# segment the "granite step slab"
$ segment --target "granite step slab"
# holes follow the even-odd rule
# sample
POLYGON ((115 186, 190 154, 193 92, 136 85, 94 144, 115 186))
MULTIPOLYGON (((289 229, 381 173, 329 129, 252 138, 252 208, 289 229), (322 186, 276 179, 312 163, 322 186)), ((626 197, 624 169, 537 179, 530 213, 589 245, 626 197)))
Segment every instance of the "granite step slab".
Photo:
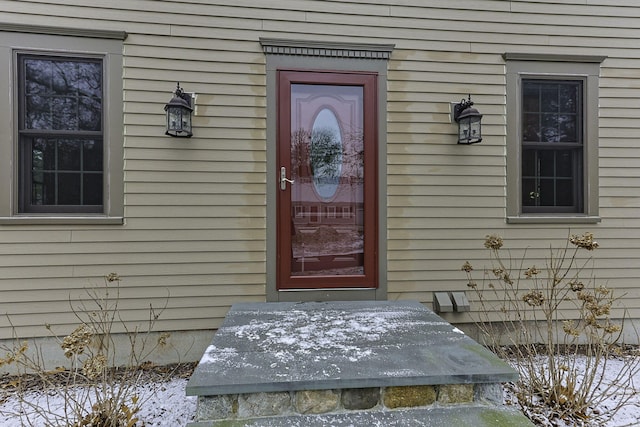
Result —
POLYGON ((517 374, 510 366, 417 301, 335 301, 330 302, 280 303, 241 303, 233 306, 203 356, 187 385, 187 395, 207 396, 244 393, 418 385, 500 383, 517 380, 517 374))

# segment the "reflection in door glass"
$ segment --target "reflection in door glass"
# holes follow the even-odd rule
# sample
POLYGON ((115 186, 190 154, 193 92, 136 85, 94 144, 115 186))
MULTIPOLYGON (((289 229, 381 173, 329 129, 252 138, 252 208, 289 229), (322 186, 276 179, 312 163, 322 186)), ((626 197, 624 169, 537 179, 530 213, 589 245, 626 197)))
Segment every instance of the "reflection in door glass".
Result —
POLYGON ((335 196, 338 189, 342 166, 342 154, 343 150, 340 130, 336 116, 326 107, 316 116, 311 133, 310 152, 310 165, 313 178, 314 187, 320 197, 324 199, 329 199, 335 196))
POLYGON ((291 240, 292 276, 364 275, 364 209, 364 190, 363 91, 362 86, 343 86, 292 84, 291 89, 291 156, 292 178, 295 184, 291 186, 291 210, 292 232, 291 240))

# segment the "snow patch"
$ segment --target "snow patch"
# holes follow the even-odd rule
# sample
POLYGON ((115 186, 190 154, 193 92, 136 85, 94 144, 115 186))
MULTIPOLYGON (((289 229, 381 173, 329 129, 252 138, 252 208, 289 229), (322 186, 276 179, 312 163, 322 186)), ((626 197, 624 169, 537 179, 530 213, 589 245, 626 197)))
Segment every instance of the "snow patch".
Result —
MULTIPOLYGON (((292 359, 294 355, 307 355, 329 350, 343 354, 349 361, 356 362, 374 354, 372 348, 362 349, 357 343, 375 343, 410 327, 415 327, 415 317, 405 311, 370 311, 346 313, 339 310, 308 311, 294 310, 271 313, 270 320, 253 320, 244 325, 227 328, 227 332, 256 345, 257 349, 262 350, 281 348, 275 355, 279 362, 286 362, 292 359)), ((427 328, 433 323, 439 326, 444 323, 437 322, 424 322, 419 326, 427 328)), ((316 358, 322 359, 322 354, 315 354, 316 358)), ((209 361, 216 356, 211 355, 206 359, 209 361)))
POLYGON ((222 362, 237 354, 237 350, 233 348, 219 348, 214 345, 209 345, 205 351, 200 361, 200 364, 213 364, 222 362))
MULTIPOLYGON (((146 427, 182 427, 194 420, 196 410, 197 396, 185 396, 186 379, 175 379, 164 383, 150 383, 138 386, 133 393, 138 396, 142 406, 136 416, 146 427)), ((17 396, 12 395, 3 400, 0 394, 0 427, 21 427, 25 425, 36 426, 45 425, 47 420, 33 411, 33 407, 21 403, 17 396)), ((65 402, 61 393, 31 392, 24 396, 27 402, 49 410, 64 420, 65 416, 65 402)))

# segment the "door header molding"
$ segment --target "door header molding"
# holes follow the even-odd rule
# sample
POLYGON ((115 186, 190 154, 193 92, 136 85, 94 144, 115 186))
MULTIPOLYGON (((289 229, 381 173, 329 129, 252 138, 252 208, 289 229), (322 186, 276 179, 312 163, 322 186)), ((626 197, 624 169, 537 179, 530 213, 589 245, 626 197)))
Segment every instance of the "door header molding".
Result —
POLYGON ((308 41, 288 39, 262 38, 259 39, 265 54, 308 56, 313 56, 362 59, 373 59, 388 60, 395 46, 394 44, 373 44, 317 41, 308 41))

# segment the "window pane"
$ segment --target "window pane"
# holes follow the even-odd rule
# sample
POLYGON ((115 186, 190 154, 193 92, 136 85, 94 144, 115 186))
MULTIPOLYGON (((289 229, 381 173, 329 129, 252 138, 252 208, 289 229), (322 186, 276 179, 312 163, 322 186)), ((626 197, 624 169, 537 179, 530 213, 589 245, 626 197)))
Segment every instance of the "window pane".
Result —
POLYGON ((540 141, 540 114, 524 114, 523 121, 523 140, 527 142, 536 142, 540 141))
POLYGON ((540 150, 538 153, 538 163, 539 175, 542 177, 554 177, 556 169, 555 168, 555 151, 551 150, 540 150))
POLYGON ((532 142, 536 141, 543 142, 580 142, 580 131, 579 127, 581 110, 580 101, 581 82, 577 81, 560 82, 541 80, 525 80, 523 84, 522 106, 523 112, 523 141, 532 142), (536 115, 538 115, 540 122, 536 124, 536 115))
POLYGON ((79 101, 78 118, 78 129, 90 131, 100 131, 102 126, 102 111, 100 99, 84 97, 80 97, 79 101))
POLYGON ((536 179, 532 178, 523 178, 522 183, 523 187, 522 196, 522 202, 523 206, 537 206, 538 202, 538 189, 536 183, 536 179))
POLYGON ((50 205, 55 204, 55 193, 56 189, 55 180, 55 173, 50 173, 32 172, 32 204, 37 205, 50 205))
POLYGON ((562 142, 578 142, 578 136, 576 123, 577 121, 577 116, 572 114, 564 114, 558 116, 559 128, 559 140, 562 142))
POLYGON ((556 142, 559 140, 558 133, 558 114, 546 113, 542 115, 541 142, 556 142))
POLYGON ((52 107, 49 103, 50 98, 37 95, 26 96, 26 103, 25 122, 24 127, 28 129, 52 129, 52 118, 51 109, 52 107))
POLYGON ((58 173, 58 199, 56 204, 61 205, 81 205, 80 190, 81 189, 80 180, 81 175, 77 173, 58 173))
POLYGON ((541 112, 558 112, 558 84, 543 84, 540 89, 541 103, 541 112))
POLYGON ((58 142, 58 170, 79 171, 81 165, 80 161, 81 145, 82 141, 68 140, 63 140, 58 142))
POLYGON ((78 130, 78 107, 76 98, 66 97, 57 97, 51 99, 52 115, 52 129, 59 130, 78 130))
POLYGON ((93 174, 84 174, 83 179, 83 205, 102 205, 103 201, 103 184, 102 179, 103 177, 101 173, 97 173, 93 174))
POLYGON ((58 58, 37 58, 25 57, 23 63, 25 96, 23 129, 81 130, 90 131, 99 131, 102 127, 102 61, 78 59, 74 60, 58 58))
POLYGON ((556 206, 555 201, 555 196, 554 179, 539 179, 539 206, 556 206))
POLYGON ((573 177, 573 168, 572 151, 568 150, 557 151, 556 160, 556 164, 557 176, 562 177, 573 177))
POLYGON ((527 207, 532 206, 567 207, 576 206, 576 191, 574 187, 578 181, 575 165, 579 165, 579 150, 540 150, 530 149, 522 151, 522 206, 527 207))
POLYGON ((536 113, 540 111, 539 95, 539 86, 537 83, 529 82, 524 82, 523 89, 523 111, 526 112, 536 112, 536 113))
POLYGON ((574 203, 574 196, 573 189, 574 183, 571 178, 562 178, 557 181, 556 188, 556 206, 572 206, 574 203))
POLYGON ((71 139, 53 139, 35 138, 31 145, 31 205, 103 205, 103 143, 99 140, 71 139))
POLYGON ((77 62, 78 72, 77 88, 79 95, 98 99, 102 99, 102 64, 99 62, 77 62))
POLYGON ((53 92, 57 95, 75 95, 76 93, 77 79, 78 81, 76 62, 64 61, 51 61, 52 69, 52 86, 53 92))
POLYGON ((578 112, 578 91, 580 87, 579 82, 574 83, 564 84, 559 85, 559 112, 564 113, 574 113, 578 112))
POLYGON ((48 61, 44 61, 33 59, 29 59, 25 61, 25 87, 26 93, 32 95, 32 94, 47 95, 52 92, 51 85, 51 63, 48 61))
POLYGON ((90 140, 84 141, 83 148, 83 170, 88 171, 102 171, 103 167, 103 145, 101 141, 90 140))
POLYGON ((532 177, 536 175, 537 166, 537 161, 536 150, 523 150, 522 173, 523 177, 532 177))
POLYGON ((25 84, 24 82, 26 100, 25 113, 25 122, 24 127, 30 129, 51 129, 52 123, 50 96, 52 93, 52 64, 49 60, 27 59, 24 62, 25 84))
POLYGON ((42 138, 38 138, 33 141, 32 158, 32 170, 54 170, 56 162, 56 145, 55 141, 50 141, 42 138))

